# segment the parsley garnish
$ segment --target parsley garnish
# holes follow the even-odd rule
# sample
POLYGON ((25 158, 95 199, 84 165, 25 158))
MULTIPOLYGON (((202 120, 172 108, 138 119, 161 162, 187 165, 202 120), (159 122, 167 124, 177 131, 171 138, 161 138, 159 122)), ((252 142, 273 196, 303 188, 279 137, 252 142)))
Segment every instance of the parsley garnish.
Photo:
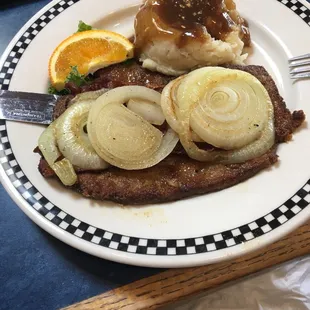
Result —
POLYGON ((77 66, 71 66, 71 71, 67 77, 65 83, 71 82, 75 84, 78 87, 80 87, 88 83, 91 79, 89 76, 80 74, 78 70, 77 66))
POLYGON ((134 59, 128 59, 123 62, 121 63, 124 65, 129 66, 134 63, 134 59))
MULTIPOLYGON (((78 87, 80 87, 86 84, 92 80, 91 76, 88 76, 80 74, 77 68, 77 66, 73 66, 71 67, 71 71, 68 75, 65 81, 65 83, 66 83, 70 82, 74 84, 78 87)), ((51 84, 48 89, 48 93, 50 94, 61 95, 61 96, 70 94, 70 90, 66 88, 65 88, 60 91, 59 91, 54 87, 51 84)))
POLYGON ((70 91, 68 89, 64 88, 63 90, 59 91, 54 87, 51 84, 48 89, 48 93, 51 94, 58 95, 62 96, 70 94, 70 91))
POLYGON ((78 28, 77 32, 81 32, 91 30, 93 29, 93 27, 83 22, 84 21, 79 21, 78 28))

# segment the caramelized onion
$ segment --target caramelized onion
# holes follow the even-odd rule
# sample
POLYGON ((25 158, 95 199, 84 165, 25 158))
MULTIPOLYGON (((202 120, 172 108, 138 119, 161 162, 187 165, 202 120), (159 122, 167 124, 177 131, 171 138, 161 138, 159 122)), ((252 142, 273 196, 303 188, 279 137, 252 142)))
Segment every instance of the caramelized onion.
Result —
POLYGON ((71 186, 75 184, 77 180, 77 176, 72 165, 68 160, 64 159, 57 161, 62 155, 59 150, 57 146, 56 137, 56 120, 46 128, 39 138, 38 142, 38 146, 43 156, 49 165, 53 170, 56 174, 62 183, 67 186, 71 186))
POLYGON ((81 100, 70 106, 60 117, 57 121, 56 132, 57 143, 60 151, 73 165, 86 170, 99 170, 106 169, 109 165, 96 153, 89 140, 86 128, 89 111, 93 100, 81 100))
POLYGON ((57 160, 57 159, 61 157, 61 154, 57 146, 56 137, 55 138, 56 125, 56 121, 55 121, 48 126, 40 136, 38 142, 38 146, 43 156, 49 165, 52 166, 57 160))
POLYGON ((39 148, 43 156, 49 165, 54 171, 64 185, 71 186, 75 184, 78 179, 73 166, 74 165, 82 169, 92 170, 108 168, 108 164, 101 159, 95 152, 92 147, 85 131, 90 104, 108 89, 103 89, 98 91, 84 93, 77 96, 70 102, 71 106, 41 134, 38 143, 39 148), (62 156, 67 157, 59 160, 62 156))
POLYGON ((168 123, 179 135, 181 143, 191 158, 201 161, 214 161, 226 163, 238 163, 262 155, 274 145, 274 123, 273 106, 268 93, 261 83, 253 76, 243 71, 227 69, 216 67, 208 67, 196 70, 171 82, 164 89, 161 102, 162 108, 168 123), (197 136, 207 143, 221 149, 217 151, 208 151, 200 149, 193 141, 197 141, 197 136))
POLYGON ((65 158, 61 160, 52 165, 52 169, 54 170, 56 174, 64 185, 69 186, 73 186, 77 181, 77 176, 75 172, 74 168, 70 161, 67 159, 65 158))
POLYGON ((145 120, 154 125, 162 125, 165 121, 165 116, 164 116, 160 105, 156 104, 150 102, 145 100, 132 99, 127 103, 127 108, 132 111, 139 115, 145 120))
POLYGON ((125 86, 111 90, 98 98, 91 108, 88 120, 88 132, 91 143, 99 156, 112 165, 128 170, 144 169, 155 165, 161 161, 172 152, 178 141, 178 136, 170 127, 165 134, 164 134, 139 115, 128 109, 123 105, 132 99, 140 101, 147 101, 160 106, 160 94, 153 90, 140 86, 125 86))

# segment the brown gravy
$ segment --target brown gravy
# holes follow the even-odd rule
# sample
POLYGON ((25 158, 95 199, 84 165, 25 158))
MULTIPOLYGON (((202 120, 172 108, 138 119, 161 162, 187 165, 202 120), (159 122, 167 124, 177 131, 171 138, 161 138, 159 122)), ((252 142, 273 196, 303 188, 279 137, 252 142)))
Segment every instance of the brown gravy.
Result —
POLYGON ((239 26, 240 30, 240 36, 246 46, 250 46, 250 35, 247 22, 238 15, 235 10, 235 5, 233 1, 229 0, 148 0, 142 7, 136 18, 136 39, 135 43, 137 48, 141 48, 146 43, 145 40, 149 40, 148 36, 154 37, 156 33, 162 36, 175 35, 178 46, 182 46, 192 39, 201 40, 204 36, 206 30, 214 39, 222 40, 232 31, 232 27, 239 26), (177 36, 173 31, 178 32, 177 36))

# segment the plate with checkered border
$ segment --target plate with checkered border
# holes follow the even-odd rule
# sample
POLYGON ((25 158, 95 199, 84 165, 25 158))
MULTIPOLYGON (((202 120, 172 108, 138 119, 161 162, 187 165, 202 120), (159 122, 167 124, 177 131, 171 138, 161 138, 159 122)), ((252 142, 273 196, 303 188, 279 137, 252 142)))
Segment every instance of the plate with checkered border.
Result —
MULTIPOLYGON (((225 260, 257 249, 277 240, 294 229, 310 217, 310 131, 306 125, 295 134, 292 141, 279 147, 279 164, 236 186, 219 192, 165 204, 136 207, 88 200, 68 190, 64 190, 58 182, 44 179, 37 170, 39 156, 33 153, 38 138, 44 127, 37 125, 0 121, 0 170, 1 182, 19 207, 37 224, 55 237, 72 246, 98 257, 128 264, 153 267, 184 267, 201 265, 225 260)), ((133 20, 140 4, 135 0, 102 1, 98 0, 54 0, 29 20, 13 39, 2 56, 0 63, 0 90, 12 90, 46 92, 48 85, 47 65, 49 57, 60 41, 76 31, 78 21, 82 20, 95 27, 109 29, 130 36, 133 32, 133 20)), ((237 8, 249 23, 253 41, 253 51, 249 57, 248 63, 262 65, 270 72, 290 110, 302 109, 310 116, 310 108, 308 97, 309 81, 292 82, 289 78, 287 58, 309 52, 310 43, 302 38, 310 35, 310 10, 302 3, 296 0, 237 0, 237 8)))

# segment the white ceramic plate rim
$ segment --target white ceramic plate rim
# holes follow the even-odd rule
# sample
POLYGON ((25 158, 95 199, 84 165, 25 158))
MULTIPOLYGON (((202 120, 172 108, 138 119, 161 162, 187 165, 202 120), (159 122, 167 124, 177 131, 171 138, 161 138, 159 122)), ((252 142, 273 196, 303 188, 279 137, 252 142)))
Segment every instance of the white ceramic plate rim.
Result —
MULTIPOLYGON (((207 263, 211 263, 241 255, 273 242, 277 240, 300 225, 310 217, 310 207, 305 207, 301 209, 288 220, 285 224, 281 223, 278 227, 264 231, 257 238, 251 238, 250 241, 245 240, 236 246, 232 245, 220 250, 214 249, 204 253, 194 254, 189 251, 190 245, 185 247, 187 252, 185 255, 176 256, 162 255, 146 255, 121 251, 108 247, 103 247, 74 235, 61 228, 40 214, 32 205, 28 203, 29 197, 21 195, 17 188, 12 182, 11 178, 14 167, 19 166, 16 162, 11 164, 5 168, 4 164, 8 164, 4 159, 8 157, 4 154, 6 139, 6 127, 4 121, 0 126, 2 156, 0 156, 3 160, 0 172, 0 176, 2 184, 19 207, 37 224, 42 228, 55 237, 72 246, 90 254, 107 259, 128 264, 152 267, 184 267, 202 265, 207 263)), ((26 23, 13 39, 7 48, 0 61, 0 68, 3 68, 12 49, 24 34, 27 29, 37 21, 39 17, 57 4, 72 5, 80 0, 68 1, 62 1, 54 0, 37 13, 37 14, 26 23)), ((202 237, 186 239, 178 239, 178 243, 186 245, 194 241, 197 246, 201 241, 202 237)), ((291 205, 290 210, 298 204, 295 202, 296 194, 287 201, 291 205)), ((238 227, 230 232, 234 235, 246 235, 238 227)), ((251 232, 256 229, 253 225, 257 225, 257 221, 247 224, 250 228, 251 232)), ((310 181, 301 190, 310 193, 310 181)), ((285 4, 289 3, 302 6, 299 2, 292 0, 290 1, 281 1, 285 4)), ((146 250, 150 248, 142 242, 141 246, 146 248, 146 250)), ((168 240, 156 240, 164 244, 168 240)), ((142 238, 136 238, 139 245, 142 238)), ((265 219, 271 214, 268 214, 260 219, 265 219)), ((5 89, 4 84, 2 84, 2 89, 5 89)), ((214 241, 210 247, 214 246, 214 241)), ((134 237, 124 236, 130 238, 134 237)), ((263 228, 258 226, 257 228, 263 228)))

